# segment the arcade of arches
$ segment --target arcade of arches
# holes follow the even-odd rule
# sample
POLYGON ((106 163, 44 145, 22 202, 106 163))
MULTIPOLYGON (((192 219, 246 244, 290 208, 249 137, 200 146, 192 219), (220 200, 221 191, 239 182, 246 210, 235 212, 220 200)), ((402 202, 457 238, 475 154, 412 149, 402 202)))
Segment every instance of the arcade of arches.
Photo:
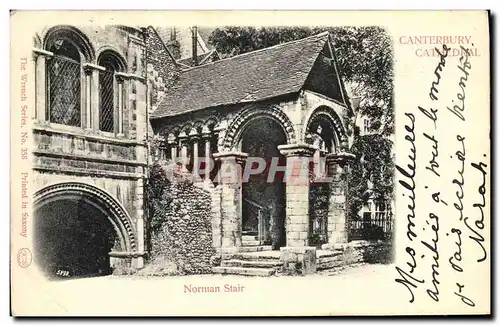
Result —
MULTIPOLYGON (((345 138, 342 123, 333 109, 326 106, 317 106, 305 120, 304 124, 292 124, 288 116, 279 108, 257 110, 243 110, 226 123, 227 127, 220 133, 216 124, 201 134, 201 129, 185 130, 182 124, 169 126, 170 130, 183 130, 177 134, 172 132, 164 134, 165 142, 160 157, 172 158, 177 153, 188 158, 181 162, 192 162, 195 153, 214 158, 219 171, 257 169, 257 164, 252 158, 263 158, 266 162, 265 168, 241 183, 226 183, 207 174, 204 179, 210 179, 208 188, 215 188, 214 195, 222 208, 214 213, 215 224, 213 245, 221 252, 237 252, 240 247, 248 245, 247 239, 275 250, 285 247, 330 246, 340 242, 346 242, 346 203, 344 169, 353 156, 343 151, 345 138), (284 172, 298 160, 306 160, 309 177, 296 184, 286 182, 285 177, 288 172, 294 174, 292 170, 284 172), (278 172, 268 180, 272 158, 277 159, 278 172), (204 139, 203 153, 199 149, 199 142, 204 139), (321 182, 326 177, 331 178, 330 182, 321 182), (213 142, 217 142, 218 146, 214 148, 213 142)), ((182 168, 188 173, 190 169, 182 168)))
POLYGON ((32 64, 36 75, 33 137, 35 145, 33 155, 37 186, 53 184, 64 179, 66 183, 45 187, 35 196, 36 220, 36 259, 44 271, 51 275, 69 268, 72 275, 83 276, 108 274, 120 264, 142 269, 144 255, 149 249, 144 242, 148 219, 144 208, 148 161, 148 128, 151 127, 162 143, 160 158, 183 157, 182 171, 192 174, 199 157, 214 158, 218 167, 241 165, 250 157, 279 157, 279 165, 286 167, 298 159, 315 158, 312 172, 332 177, 333 181, 319 185, 307 181, 297 184, 281 182, 280 176, 267 184, 260 178, 268 172, 253 176, 251 182, 241 185, 216 182, 216 173, 205 173, 204 184, 212 195, 212 245, 220 252, 238 252, 244 244, 243 238, 256 237, 256 242, 271 248, 318 246, 346 241, 345 190, 344 169, 351 156, 343 152, 344 128, 341 119, 350 108, 335 67, 327 33, 232 59, 183 71, 171 60, 156 32, 121 26, 103 28, 94 26, 84 27, 58 26, 45 29, 35 40, 32 64), (167 87, 175 82, 188 82, 182 87, 167 87), (157 104, 159 89, 161 84, 162 100, 157 104), (327 166, 323 166, 320 157, 326 157, 327 166), (220 86, 214 85, 219 81, 229 82, 220 86))

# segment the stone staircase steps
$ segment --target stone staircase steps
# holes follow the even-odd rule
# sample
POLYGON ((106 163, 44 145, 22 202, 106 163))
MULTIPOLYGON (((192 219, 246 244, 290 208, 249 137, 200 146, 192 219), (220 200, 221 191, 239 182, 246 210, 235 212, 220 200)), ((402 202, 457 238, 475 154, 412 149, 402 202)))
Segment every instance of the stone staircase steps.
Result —
POLYGON ((271 276, 275 274, 277 270, 270 268, 262 268, 240 267, 229 267, 221 266, 219 267, 214 267, 213 266, 212 271, 217 274, 231 274, 235 275, 254 276, 271 276))
POLYGON ((260 241, 256 240, 242 240, 242 245, 245 246, 258 246, 260 245, 260 241))
POLYGON ((242 235, 242 239, 243 243, 245 241, 257 241, 257 236, 251 235, 242 235))
POLYGON ((280 251, 274 251, 270 250, 270 246, 256 246, 252 247, 246 247, 261 250, 259 251, 245 251, 241 250, 244 246, 240 248, 240 252, 223 255, 221 265, 217 267, 213 267, 213 272, 221 274, 232 274, 246 276, 269 276, 274 275, 280 271, 283 264, 280 260, 280 251))
POLYGON ((256 246, 244 246, 240 247, 239 251, 242 252, 253 252, 264 251, 268 251, 272 250, 272 246, 270 245, 258 245, 256 246))
POLYGON ((276 268, 282 266, 283 264, 281 261, 277 260, 244 260, 233 259, 229 260, 226 260, 221 262, 221 267, 240 267, 261 268, 276 268))
POLYGON ((256 252, 238 253, 232 254, 225 257, 224 258, 228 260, 234 259, 237 260, 241 260, 250 261, 248 260, 257 261, 279 261, 279 255, 270 255, 269 252, 265 251, 266 252, 256 252))
POLYGON ((332 269, 338 267, 342 265, 342 251, 337 250, 331 251, 324 251, 322 250, 318 252, 317 261, 317 270, 325 270, 332 269))

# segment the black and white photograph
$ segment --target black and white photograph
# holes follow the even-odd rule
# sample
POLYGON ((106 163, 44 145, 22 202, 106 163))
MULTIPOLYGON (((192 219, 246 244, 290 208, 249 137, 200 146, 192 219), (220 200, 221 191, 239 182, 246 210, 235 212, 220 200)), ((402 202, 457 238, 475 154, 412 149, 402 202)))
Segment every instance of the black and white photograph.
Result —
MULTIPOLYGON (((349 302, 365 294, 369 297, 386 282, 400 308, 420 297, 430 309, 445 291, 467 303, 475 301, 464 290, 473 286, 457 280, 460 296, 454 282, 446 291, 445 275, 465 268, 460 241, 470 243, 471 221, 444 226, 445 215, 454 216, 462 200, 454 186, 469 187, 464 193, 477 193, 477 170, 489 178, 487 161, 467 163, 467 181, 446 181, 445 169, 455 174, 458 162, 473 159, 459 131, 440 139, 446 124, 459 126, 467 111, 438 102, 466 83, 445 70, 465 61, 462 72, 475 76, 473 60, 480 60, 481 45, 466 36, 430 38, 412 33, 397 34, 383 23, 326 23, 257 24, 204 24, 203 20, 178 25, 167 19, 149 22, 145 12, 142 20, 126 19, 103 23, 75 20, 75 24, 47 20, 26 39, 28 55, 15 59, 20 82, 21 159, 30 166, 20 172, 16 186, 22 188, 12 241, 26 241, 24 245, 12 249, 16 268, 38 274, 40 282, 62 294, 74 287, 80 295, 97 288, 104 290, 99 302, 116 302, 121 297, 155 288, 154 296, 145 295, 144 304, 157 314, 190 314, 181 305, 193 298, 227 303, 267 295, 256 288, 287 292, 301 302, 324 285, 349 302), (400 90, 396 77, 413 76, 422 82, 413 89, 400 90), (162 312, 154 298, 161 293, 177 304, 162 312), (425 60, 425 69, 410 69, 411 60, 425 60), (403 97, 416 103, 406 106, 395 104, 403 97), (396 49, 413 49, 399 58, 396 49), (404 70, 397 70, 396 62, 406 61, 404 70), (457 153, 456 139, 465 147, 457 153), (433 203, 445 211, 433 210, 433 203)), ((321 301, 317 310, 298 310, 297 315, 354 314, 321 301)), ((212 311, 193 308, 192 315, 240 315, 254 310, 212 311)), ((114 315, 128 304, 100 308, 88 314, 114 315)), ((378 314, 365 298, 360 304, 359 314, 378 314)), ((272 313, 264 309, 258 315, 296 315, 282 307, 272 313)), ((67 314, 80 313, 74 299, 67 314)), ((476 221, 476 237, 483 231, 476 221)), ((141 304, 131 314, 140 315, 141 304)))

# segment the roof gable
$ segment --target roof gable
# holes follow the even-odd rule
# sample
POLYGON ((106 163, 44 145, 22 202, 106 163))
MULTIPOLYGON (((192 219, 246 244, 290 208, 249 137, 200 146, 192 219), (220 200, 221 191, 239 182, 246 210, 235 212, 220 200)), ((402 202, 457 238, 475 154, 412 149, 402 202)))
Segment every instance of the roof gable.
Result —
POLYGON ((325 49, 319 55, 314 64, 305 83, 304 88, 320 94, 322 94, 341 103, 345 103, 345 101, 342 86, 332 58, 328 53, 328 49, 325 49))
POLYGON ((249 102, 261 101, 266 99, 297 92, 304 86, 318 58, 328 41, 328 33, 326 32, 306 38, 247 53, 182 71, 177 83, 165 93, 157 109, 151 114, 151 119, 174 116, 207 108, 249 102))

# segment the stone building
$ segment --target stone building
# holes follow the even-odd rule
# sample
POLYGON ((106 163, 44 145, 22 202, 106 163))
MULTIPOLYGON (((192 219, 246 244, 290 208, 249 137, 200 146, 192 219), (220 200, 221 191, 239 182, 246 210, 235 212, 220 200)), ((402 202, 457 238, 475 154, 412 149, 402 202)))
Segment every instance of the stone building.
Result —
MULTIPOLYGON (((179 70, 171 87, 166 88, 158 102, 151 105, 155 108, 150 119, 154 132, 163 141, 161 157, 168 160, 180 156, 183 162, 180 170, 204 180, 205 187, 212 194, 212 234, 213 246, 223 259, 229 255, 244 252, 272 251, 281 248, 283 262, 314 254, 317 247, 332 248, 337 244, 346 242, 346 194, 345 169, 353 155, 346 153, 347 139, 344 120, 351 107, 337 69, 329 34, 323 33, 314 36, 217 61, 200 66, 179 70), (269 183, 266 179, 268 167, 261 173, 252 176, 248 182, 226 182, 216 178, 218 172, 233 168, 242 170, 246 160, 253 157, 261 157, 267 160, 278 158, 278 164, 290 177, 299 172, 291 168, 299 158, 312 158, 315 166, 323 162, 320 158, 326 158, 327 169, 312 169, 334 179, 328 183, 316 183, 307 178, 305 182, 295 183, 285 182, 283 174, 269 183), (199 158, 216 159, 216 173, 198 173, 199 158)), ((151 63, 150 70, 166 71, 156 63, 151 63)), ((226 267, 215 267, 215 272, 232 272, 226 267)))
MULTIPOLYGON (((140 28, 121 26, 91 27, 56 26, 44 28, 34 37, 33 66, 35 72, 36 104, 33 114, 35 196, 35 260, 49 276, 67 270, 72 276, 101 275, 118 270, 141 269, 151 250, 147 242, 149 225, 146 193, 148 170, 153 159, 167 161, 182 158, 179 169, 182 174, 192 176, 197 188, 204 190, 201 198, 192 187, 182 201, 183 211, 189 211, 191 200, 208 197, 211 210, 200 215, 209 217, 209 228, 199 231, 194 224, 187 223, 197 234, 208 235, 212 247, 206 255, 216 253, 223 262, 215 263, 214 272, 228 272, 228 259, 245 252, 273 252, 284 264, 316 258, 316 248, 330 249, 346 241, 346 190, 345 173, 352 155, 346 153, 347 139, 345 121, 351 106, 337 69, 329 34, 325 33, 221 60, 216 53, 200 44, 199 34, 191 27, 192 54, 172 53, 170 45, 154 27, 140 28), (241 169, 256 156, 269 162, 261 172, 253 174, 248 182, 224 182, 219 173, 228 169, 241 169), (331 177, 333 181, 326 183, 307 178, 298 183, 286 182, 285 177, 299 177, 303 171, 290 168, 305 160, 308 175, 331 177), (268 183, 267 178, 273 159, 280 172, 268 183), (152 152, 149 147, 158 142, 160 146, 152 152), (200 164, 203 157, 214 164, 200 164), (206 174, 199 167, 211 170, 206 174)), ((203 257, 203 266, 191 269, 205 271, 208 257, 203 257)), ((169 41, 174 44, 180 34, 176 31, 169 41)), ((177 196, 184 196, 183 189, 174 189, 177 196)), ((187 47, 187 36, 183 34, 183 45, 187 47)))
POLYGON ((219 60, 220 56, 216 50, 209 47, 198 27, 194 26, 179 27, 174 26, 172 27, 156 27, 155 29, 176 61, 179 66, 183 68, 187 68, 208 63, 219 60))
POLYGON ((35 227, 35 259, 42 270, 50 276, 67 273, 73 276, 96 275, 106 274, 117 268, 142 268, 145 249, 144 238, 144 183, 146 179, 148 118, 146 103, 147 90, 145 56, 146 52, 144 35, 140 29, 122 26, 97 27, 93 26, 52 26, 39 31, 34 37, 32 64, 35 72, 36 103, 33 115, 33 155, 35 227))

